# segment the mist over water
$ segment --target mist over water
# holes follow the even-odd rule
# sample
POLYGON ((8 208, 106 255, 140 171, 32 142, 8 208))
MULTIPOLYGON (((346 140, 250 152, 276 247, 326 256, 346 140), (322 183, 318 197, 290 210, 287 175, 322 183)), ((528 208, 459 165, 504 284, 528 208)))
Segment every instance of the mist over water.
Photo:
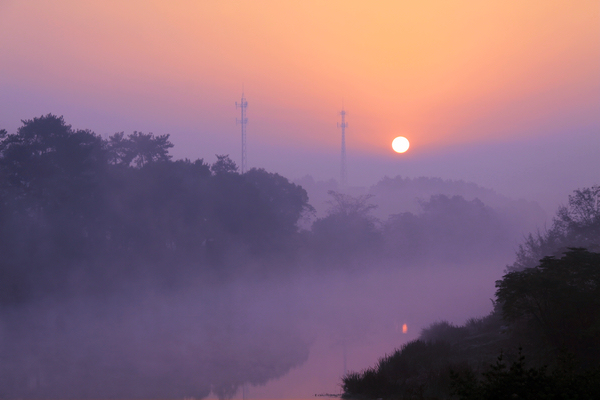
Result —
POLYGON ((24 307, 3 309, 2 332, 3 354, 2 389, 6 397, 81 398, 162 398, 205 397, 211 392, 221 398, 234 397, 242 384, 248 384, 250 397, 309 397, 316 393, 339 391, 339 379, 343 374, 344 351, 348 369, 363 369, 383 354, 416 337, 420 329, 438 320, 461 322, 474 315, 485 315, 490 311, 494 280, 501 276, 502 265, 477 265, 417 265, 402 269, 389 266, 365 265, 363 270, 349 273, 344 271, 289 275, 262 279, 239 280, 213 285, 199 283, 164 294, 149 288, 103 297, 83 296, 62 301, 36 302, 24 307), (302 368, 311 354, 312 361, 310 376, 314 381, 304 382, 302 387, 287 386, 284 393, 273 393, 273 389, 259 387, 286 374, 293 368, 302 368), (403 335, 401 328, 406 323, 410 331, 403 335))
POLYGON ((212 391, 220 397, 231 397, 242 382, 260 384, 284 374, 289 368, 305 361, 308 354, 307 337, 294 326, 298 321, 288 317, 290 299, 260 291, 256 285, 225 284, 217 287, 202 285, 181 289, 174 293, 158 293, 150 291, 141 291, 102 298, 83 297, 61 302, 34 304, 18 310, 6 310, 3 327, 5 369, 3 373, 3 391, 10 397, 22 395, 49 398, 162 398, 205 397, 212 391))
POLYGON ((340 377, 347 371, 359 371, 376 364, 379 358, 405 343, 418 337, 421 329, 436 321, 445 320, 460 323, 475 315, 485 315, 493 308, 489 299, 494 295, 493 280, 501 276, 501 271, 491 265, 484 269, 480 266, 465 266, 459 269, 455 266, 440 265, 436 266, 416 266, 402 270, 372 268, 351 276, 332 275, 320 282, 314 281, 305 283, 313 288, 312 296, 313 312, 318 322, 312 326, 317 332, 307 363, 277 382, 268 383, 265 388, 250 388, 249 395, 256 398, 270 397, 302 398, 317 393, 339 393, 340 377), (402 333, 402 327, 405 323, 408 329, 406 334, 402 333))

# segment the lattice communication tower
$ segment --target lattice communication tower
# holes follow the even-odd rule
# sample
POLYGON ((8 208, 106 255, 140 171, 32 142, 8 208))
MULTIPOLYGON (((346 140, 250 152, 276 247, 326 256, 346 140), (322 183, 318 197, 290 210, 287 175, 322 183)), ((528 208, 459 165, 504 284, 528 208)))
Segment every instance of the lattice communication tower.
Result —
POLYGON ((236 102, 236 110, 237 108, 241 109, 241 118, 236 120, 236 124, 241 124, 241 136, 242 146, 241 153, 242 151, 241 164, 241 173, 243 174, 246 170, 247 157, 246 144, 246 125, 248 121, 246 114, 246 109, 248 104, 244 96, 244 92, 243 91, 240 103, 236 102))
POLYGON ((341 123, 337 124, 338 128, 341 128, 342 135, 341 140, 341 176, 340 182, 343 186, 347 185, 347 180, 346 157, 345 133, 345 128, 349 126, 345 121, 345 117, 346 113, 343 107, 340 113, 341 117, 341 123))

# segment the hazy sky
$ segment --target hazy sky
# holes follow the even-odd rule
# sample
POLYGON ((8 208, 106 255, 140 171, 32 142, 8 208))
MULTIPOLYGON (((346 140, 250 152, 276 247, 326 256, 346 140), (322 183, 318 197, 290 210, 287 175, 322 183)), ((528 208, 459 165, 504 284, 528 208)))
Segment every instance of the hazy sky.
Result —
POLYGON ((538 200, 548 209, 577 187, 599 183, 600 149, 600 1, 352 1, 22 1, 0 0, 0 126, 14 132, 22 120, 48 113, 61 115, 76 128, 89 128, 102 135, 137 130, 171 134, 175 157, 202 158, 213 163, 215 154, 229 154, 240 163, 240 137, 235 100, 239 101, 243 85, 248 102, 248 165, 279 172, 292 179, 310 174, 319 179, 339 178, 340 133, 336 126, 342 103, 347 111, 348 180, 353 185, 370 185, 385 175, 425 176, 470 180, 512 196, 538 200), (397 134, 410 139, 412 148, 404 155, 393 154, 390 143, 397 134))

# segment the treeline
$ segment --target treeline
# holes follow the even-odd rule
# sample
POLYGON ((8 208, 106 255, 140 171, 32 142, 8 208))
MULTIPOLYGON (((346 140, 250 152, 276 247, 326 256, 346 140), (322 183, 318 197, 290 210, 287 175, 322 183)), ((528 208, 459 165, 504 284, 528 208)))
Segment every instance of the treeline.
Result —
POLYGON ((429 200, 420 202, 422 212, 394 214, 382 221, 373 216, 372 195, 352 196, 331 191, 327 215, 316 219, 306 191, 280 175, 255 168, 241 175, 234 162, 223 154, 211 165, 202 159, 173 161, 169 151, 173 146, 167 135, 137 132, 129 135, 117 133, 105 139, 91 131, 74 129, 61 118, 51 114, 25 121, 15 133, 0 132, 0 304, 15 304, 52 294, 63 296, 75 292, 95 293, 111 289, 127 280, 144 280, 151 284, 177 287, 179 281, 188 282, 191 276, 201 276, 205 279, 226 279, 232 275, 276 273, 289 269, 350 268, 374 262, 399 266, 424 261, 471 262, 512 251, 514 234, 506 216, 477 199, 467 200, 461 196, 433 195, 429 200), (301 222, 312 219, 309 231, 299 228, 301 222))
POLYGON ((575 190, 567 206, 561 207, 549 230, 531 236, 520 246, 515 263, 509 267, 505 276, 496 283, 495 308, 489 316, 470 320, 462 327, 443 322, 435 323, 422 331, 419 339, 409 343, 379 361, 378 365, 358 373, 350 373, 343 378, 344 397, 351 398, 448 398, 456 396, 464 400, 516 398, 539 399, 557 399, 570 398, 591 399, 600 398, 600 369, 597 364, 600 357, 600 253, 588 250, 580 246, 597 249, 600 242, 600 209, 598 205, 599 187, 575 190), (527 266, 536 255, 541 259, 535 265, 527 266))
POLYGON ((311 237, 312 243, 311 250, 331 263, 359 263, 367 259, 401 266, 424 262, 459 263, 493 259, 512 250, 514 244, 511 240, 513 236, 509 226, 500 214, 477 199, 468 201, 460 196, 434 195, 427 201, 421 201, 421 213, 404 212, 390 215, 386 220, 382 221, 372 216, 371 212, 376 206, 370 202, 373 195, 354 196, 330 191, 330 208, 326 216, 318 219, 312 225, 311 237))
POLYGON ((75 130, 60 117, 47 115, 24 122, 14 135, 0 130, 0 282, 0 304, 18 303, 49 294, 65 294, 73 290, 87 291, 104 290, 128 277, 152 280, 164 285, 175 284, 177 279, 187 279, 196 272, 226 274, 236 267, 249 264, 256 258, 289 257, 298 234, 296 222, 303 214, 311 210, 306 192, 280 175, 254 168, 241 176, 236 166, 227 156, 220 156, 211 166, 201 159, 172 161, 168 151, 172 146, 167 135, 156 136, 137 132, 127 136, 119 132, 106 140, 88 130, 75 130))
MULTIPOLYGON (((512 239, 521 242, 524 234, 531 232, 545 223, 547 215, 536 202, 511 199, 500 194, 491 189, 481 187, 474 183, 460 180, 445 180, 433 177, 404 177, 398 176, 391 178, 386 176, 370 187, 349 187, 344 189, 345 193, 357 196, 366 194, 373 197, 369 200, 378 207, 372 210, 372 215, 384 221, 391 215, 407 211, 417 215, 423 211, 423 203, 428 201, 432 196, 443 195, 449 198, 458 197, 470 202, 477 199, 493 210, 503 221, 512 239)), ((319 217, 324 216, 327 210, 327 203, 330 198, 328 191, 340 191, 337 182, 332 179, 328 181, 315 181, 310 175, 293 181, 307 190, 312 204, 316 209, 319 217)), ((511 251, 511 257, 514 252, 514 247, 511 251)))

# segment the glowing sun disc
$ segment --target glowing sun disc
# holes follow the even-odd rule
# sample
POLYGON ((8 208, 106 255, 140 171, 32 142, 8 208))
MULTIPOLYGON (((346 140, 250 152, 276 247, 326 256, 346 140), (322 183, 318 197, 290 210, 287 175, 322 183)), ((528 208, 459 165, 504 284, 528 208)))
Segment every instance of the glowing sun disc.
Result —
POLYGON ((392 147, 394 151, 398 153, 402 153, 406 152, 409 148, 410 145, 408 139, 404 137, 400 136, 395 138, 392 142, 392 147))

